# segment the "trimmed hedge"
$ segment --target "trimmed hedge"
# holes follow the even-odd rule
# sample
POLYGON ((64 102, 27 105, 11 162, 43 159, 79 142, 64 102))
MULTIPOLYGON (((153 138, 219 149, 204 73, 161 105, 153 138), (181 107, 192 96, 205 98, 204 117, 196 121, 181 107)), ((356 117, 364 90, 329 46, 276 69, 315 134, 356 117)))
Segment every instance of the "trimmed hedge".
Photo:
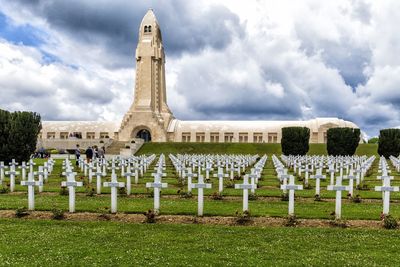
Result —
POLYGON ((378 154, 385 157, 385 158, 389 158, 391 155, 397 157, 399 156, 400 152, 400 129, 382 129, 380 131, 378 147, 378 154))
POLYGON ((39 114, 31 112, 14 112, 12 113, 4 110, 0 110, 0 160, 7 163, 14 159, 18 162, 29 160, 32 153, 36 150, 36 146, 38 135, 41 129, 41 119, 39 114))
POLYGON ((334 128, 328 129, 327 134, 327 149, 328 155, 339 156, 345 156, 349 155, 350 156, 354 155, 360 141, 360 129, 351 128, 347 127, 341 128, 334 128))
POLYGON ((282 153, 285 155, 306 155, 309 149, 310 129, 306 127, 283 127, 282 130, 282 136, 281 143, 282 153))

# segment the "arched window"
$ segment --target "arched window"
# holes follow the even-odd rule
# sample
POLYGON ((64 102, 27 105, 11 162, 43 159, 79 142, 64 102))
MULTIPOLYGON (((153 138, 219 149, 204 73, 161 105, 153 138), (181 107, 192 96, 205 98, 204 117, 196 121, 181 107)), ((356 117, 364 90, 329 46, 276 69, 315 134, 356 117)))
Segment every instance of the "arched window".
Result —
POLYGON ((150 34, 151 30, 151 26, 148 26, 148 31, 150 34))
POLYGON ((144 26, 144 33, 147 33, 148 31, 148 26, 144 26))

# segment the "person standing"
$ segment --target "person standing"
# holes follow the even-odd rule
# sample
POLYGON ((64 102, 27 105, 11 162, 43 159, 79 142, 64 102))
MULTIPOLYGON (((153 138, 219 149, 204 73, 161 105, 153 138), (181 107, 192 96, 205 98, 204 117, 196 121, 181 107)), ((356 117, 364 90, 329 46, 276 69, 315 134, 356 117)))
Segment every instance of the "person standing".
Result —
POLYGON ((93 155, 93 149, 89 146, 85 152, 86 156, 87 163, 90 163, 92 161, 93 155))
POLYGON ((75 152, 76 162, 76 166, 80 165, 79 164, 79 161, 81 153, 80 152, 80 147, 78 143, 76 146, 75 152))

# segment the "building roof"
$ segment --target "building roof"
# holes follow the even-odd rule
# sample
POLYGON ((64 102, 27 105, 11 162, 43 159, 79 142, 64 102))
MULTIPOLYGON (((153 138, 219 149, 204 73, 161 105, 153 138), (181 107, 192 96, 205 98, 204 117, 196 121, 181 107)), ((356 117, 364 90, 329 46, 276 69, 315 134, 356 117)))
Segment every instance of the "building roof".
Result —
POLYGON ((42 121, 42 132, 110 132, 115 133, 113 132, 118 132, 120 126, 120 122, 98 121, 42 121))
POLYGON ((257 132, 280 131, 281 127, 298 126, 307 127, 316 132, 321 126, 334 127, 344 127, 359 128, 357 125, 351 122, 336 118, 317 118, 312 120, 302 121, 188 121, 172 120, 168 128, 168 132, 189 132, 193 131, 202 132, 257 132))

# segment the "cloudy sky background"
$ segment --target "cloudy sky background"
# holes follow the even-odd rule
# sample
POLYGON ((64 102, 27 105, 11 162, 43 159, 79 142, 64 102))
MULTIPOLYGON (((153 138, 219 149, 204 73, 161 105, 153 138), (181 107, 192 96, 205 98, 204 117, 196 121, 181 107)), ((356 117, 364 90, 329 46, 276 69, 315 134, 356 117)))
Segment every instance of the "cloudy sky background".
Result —
POLYGON ((252 1, 210 0, 194 1, 178 0, 164 1, 80 0, 0 0, 0 108, 11 110, 30 110, 40 112, 44 120, 120 120, 131 104, 133 97, 135 62, 134 57, 140 21, 149 7, 153 8, 161 27, 166 55, 167 89, 169 106, 178 119, 285 120, 298 120, 319 117, 337 117, 355 122, 370 136, 377 135, 380 128, 400 126, 400 15, 400 0, 371 1, 349 0, 327 1, 313 0, 291 1, 252 1))

